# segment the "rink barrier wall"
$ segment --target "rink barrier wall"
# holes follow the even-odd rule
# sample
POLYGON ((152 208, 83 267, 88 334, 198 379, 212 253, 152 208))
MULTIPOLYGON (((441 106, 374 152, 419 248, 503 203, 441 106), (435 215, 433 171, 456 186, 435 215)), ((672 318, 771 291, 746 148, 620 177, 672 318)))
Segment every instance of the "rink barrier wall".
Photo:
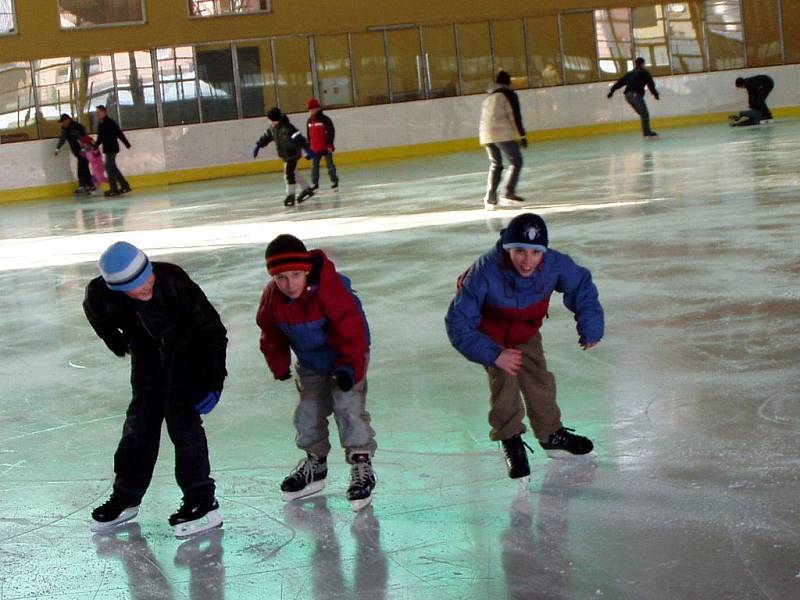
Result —
MULTIPOLYGON (((282 172, 283 166, 271 144, 256 161, 251 158, 252 149, 266 124, 266 119, 248 119, 126 132, 134 148, 122 150, 117 161, 134 189, 229 177, 282 172)), ((328 111, 337 126, 337 165, 363 164, 367 162, 475 150, 479 148, 476 130, 483 95, 467 96, 328 111)), ((662 101, 647 97, 654 129, 726 123, 726 116, 747 106, 745 92, 734 87, 735 77, 767 72, 777 81, 769 102, 777 118, 800 117, 800 65, 664 77, 656 79, 662 101)), ((640 123, 619 92, 610 100, 606 100, 607 83, 588 84, 518 91, 530 142, 638 132, 640 123)), ((66 147, 58 158, 53 156, 56 139, 0 145, 0 163, 5 166, 0 188, 0 203, 69 196, 76 185, 74 177, 75 163, 66 147)), ((306 113, 290 115, 294 124, 304 130, 306 113)), ((310 163, 301 159, 300 169, 307 169, 310 163)))

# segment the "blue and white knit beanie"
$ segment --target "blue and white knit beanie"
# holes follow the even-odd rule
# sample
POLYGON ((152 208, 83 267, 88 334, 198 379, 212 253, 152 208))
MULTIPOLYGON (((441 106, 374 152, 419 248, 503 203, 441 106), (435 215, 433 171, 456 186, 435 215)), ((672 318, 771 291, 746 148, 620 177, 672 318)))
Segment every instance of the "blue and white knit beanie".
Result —
POLYGON ((509 250, 513 248, 523 248, 546 252, 548 245, 548 232, 544 221, 540 216, 533 213, 524 213, 512 219, 507 228, 501 232, 501 242, 504 250, 509 250))
POLYGON ((101 274, 107 285, 111 290, 124 292, 133 290, 144 284, 153 272, 152 266, 147 256, 140 249, 129 243, 120 241, 113 244, 103 252, 98 263, 101 274))

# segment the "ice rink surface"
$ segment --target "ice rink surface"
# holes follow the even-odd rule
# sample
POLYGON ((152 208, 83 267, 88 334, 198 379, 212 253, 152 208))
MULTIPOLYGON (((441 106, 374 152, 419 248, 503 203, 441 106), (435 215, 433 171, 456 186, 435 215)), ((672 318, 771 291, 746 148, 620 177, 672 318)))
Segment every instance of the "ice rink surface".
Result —
POLYGON ((548 222, 551 245, 592 270, 606 313, 606 337, 596 349, 580 351, 572 317, 556 295, 542 332, 550 368, 556 374, 564 423, 596 440, 595 460, 549 460, 535 442, 529 491, 506 478, 501 451, 488 437, 488 393, 483 370, 454 352, 447 340, 442 321, 460 273, 493 244, 512 211, 484 212, 481 204, 487 161, 482 151, 341 168, 342 187, 332 193, 323 170, 321 193, 297 209, 284 209, 280 174, 136 190, 123 198, 66 199, 0 207, 0 341, 0 599, 403 599, 790 599, 800 595, 800 124, 789 119, 754 128, 731 129, 724 125, 666 130, 659 141, 646 143, 635 134, 536 144, 527 149, 519 191, 548 222), (120 238, 140 245, 154 258, 179 263, 202 285, 229 329, 229 375, 220 405, 205 420, 224 528, 188 541, 176 540, 165 519, 180 503, 166 431, 156 474, 137 520, 106 536, 89 533, 89 513, 110 491, 113 456, 129 399, 128 362, 112 355, 90 329, 81 310, 84 286, 96 273, 95 259, 106 246, 120 238), (328 487, 318 499, 282 504, 277 485, 299 459, 290 418, 296 396, 295 384, 272 381, 259 352, 255 312, 266 277, 262 255, 267 241, 284 231, 325 249, 358 290, 373 331, 368 403, 380 448, 373 462, 379 479, 373 506, 354 516, 344 496, 349 473, 340 450, 331 454, 328 487))

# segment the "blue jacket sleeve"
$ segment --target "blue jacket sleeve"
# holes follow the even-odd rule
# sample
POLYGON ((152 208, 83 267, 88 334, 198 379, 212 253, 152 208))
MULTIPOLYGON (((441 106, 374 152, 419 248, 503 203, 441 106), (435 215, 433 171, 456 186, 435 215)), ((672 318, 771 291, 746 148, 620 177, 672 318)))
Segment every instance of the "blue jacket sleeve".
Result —
POLYGON ((471 272, 465 278, 462 286, 451 303, 445 319, 447 333, 452 345, 469 360, 485 366, 492 366, 502 351, 501 347, 478 329, 482 318, 481 310, 488 292, 488 282, 479 273, 471 272))
POLYGON ((600 341, 604 333, 604 313, 598 297, 598 291, 592 280, 591 274, 588 269, 578 265, 569 257, 565 255, 558 255, 558 278, 555 290, 563 293, 563 303, 575 316, 580 344, 595 343, 600 341))

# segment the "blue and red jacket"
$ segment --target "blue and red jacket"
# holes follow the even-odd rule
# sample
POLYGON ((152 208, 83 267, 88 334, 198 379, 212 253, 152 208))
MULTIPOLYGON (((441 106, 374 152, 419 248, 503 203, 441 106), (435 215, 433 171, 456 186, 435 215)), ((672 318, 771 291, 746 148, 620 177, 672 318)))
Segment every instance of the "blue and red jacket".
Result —
POLYGON ((289 375, 291 362, 290 349, 294 351, 303 366, 323 375, 331 374, 334 370, 343 369, 349 372, 355 383, 365 378, 366 356, 370 343, 369 327, 360 301, 351 288, 350 279, 337 273, 334 265, 321 250, 311 250, 312 268, 308 276, 307 287, 301 296, 293 301, 282 293, 272 280, 263 291, 256 319, 261 330, 260 348, 275 379, 282 379, 289 375))
POLYGON ((548 310, 551 294, 555 291, 563 293, 563 304, 575 314, 580 344, 597 343, 604 334, 604 316, 596 288, 587 269, 578 265, 567 255, 548 249, 534 274, 528 278, 519 275, 499 241, 494 249, 480 257, 459 280, 457 293, 450 306, 445 320, 448 336, 453 346, 469 360, 487 366, 493 365, 502 350, 527 342, 540 328, 548 310))

